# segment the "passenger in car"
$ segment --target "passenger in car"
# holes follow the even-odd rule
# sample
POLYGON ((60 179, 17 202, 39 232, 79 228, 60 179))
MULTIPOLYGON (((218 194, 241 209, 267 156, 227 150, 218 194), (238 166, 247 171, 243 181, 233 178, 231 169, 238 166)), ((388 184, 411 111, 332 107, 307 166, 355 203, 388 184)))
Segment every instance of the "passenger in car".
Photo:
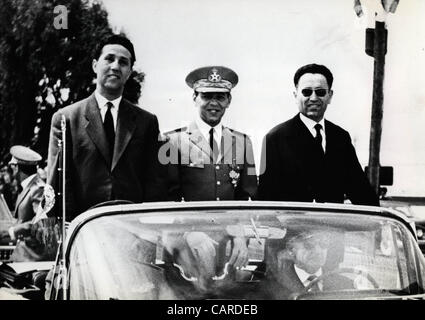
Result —
POLYGON ((305 231, 288 232, 287 236, 289 236, 284 248, 277 253, 277 272, 270 276, 276 280, 277 289, 273 291, 281 298, 291 298, 291 295, 309 292, 330 291, 334 290, 353 289, 354 287, 352 280, 340 274, 333 273, 326 267, 327 263, 330 244, 330 235, 320 230, 305 231))
POLYGON ((232 100, 231 90, 238 84, 238 76, 233 70, 220 66, 210 66, 193 70, 186 78, 186 82, 193 90, 193 101, 198 114, 188 126, 171 131, 164 134, 168 141, 163 147, 160 153, 161 162, 168 164, 168 175, 169 179, 168 198, 173 201, 235 200, 246 200, 255 198, 257 189, 257 178, 251 140, 247 135, 223 125, 222 119, 232 100))
POLYGON ((262 151, 258 193, 260 200, 344 203, 345 197, 355 204, 379 206, 379 199, 369 182, 359 162, 348 132, 331 122, 325 119, 325 113, 333 97, 332 85, 333 81, 333 76, 331 72, 325 65, 309 64, 298 69, 294 76, 294 96, 299 113, 289 120, 278 125, 269 131, 264 139, 262 151))
POLYGON ((66 166, 65 171, 67 219, 69 221, 86 210, 100 203, 113 200, 126 200, 134 203, 166 200, 165 178, 158 160, 158 149, 161 143, 159 139, 159 127, 157 117, 123 98, 124 87, 131 74, 136 57, 133 45, 125 36, 113 35, 99 43, 91 66, 96 76, 96 90, 89 97, 57 111, 52 117, 48 156, 48 172, 47 183, 57 190, 61 184, 59 177, 60 160, 58 142, 63 139, 61 121, 65 116, 66 122, 66 166))

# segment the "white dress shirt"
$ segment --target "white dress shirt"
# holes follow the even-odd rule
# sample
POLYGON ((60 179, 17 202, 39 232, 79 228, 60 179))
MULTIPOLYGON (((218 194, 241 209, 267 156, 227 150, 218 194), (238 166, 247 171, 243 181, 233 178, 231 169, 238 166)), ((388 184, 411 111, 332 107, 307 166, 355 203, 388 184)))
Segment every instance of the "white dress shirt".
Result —
POLYGON ((99 92, 95 91, 95 97, 99 107, 102 119, 102 122, 104 122, 106 112, 107 112, 108 107, 106 106, 107 102, 111 102, 113 105, 113 107, 111 107, 111 112, 113 120, 115 132, 116 132, 117 123, 117 119, 118 115, 119 105, 122 99, 122 96, 114 100, 110 101, 103 97, 99 92))
POLYGON ((202 134, 205 138, 209 145, 210 129, 214 128, 214 138, 217 144, 219 151, 219 159, 221 152, 221 142, 223 127, 221 124, 221 122, 214 127, 213 127, 212 127, 199 118, 195 118, 195 122, 199 129, 202 134))
MULTIPOLYGON (((309 285, 311 281, 308 280, 309 277, 313 275, 317 277, 321 276, 323 272, 322 273, 322 268, 321 268, 313 274, 310 274, 308 273, 304 270, 298 267, 294 264, 294 268, 296 273, 298 277, 305 287, 309 285)), ((323 290, 323 286, 322 281, 318 281, 318 286, 321 291, 323 290)))
POLYGON ((322 138, 322 147, 325 153, 326 149, 326 136, 325 125, 325 121, 324 117, 321 121, 317 122, 307 117, 301 113, 300 114, 300 118, 301 120, 308 129, 314 138, 315 136, 316 138, 317 132, 314 126, 318 123, 322 126, 321 132, 322 138))
POLYGON ((21 182, 22 190, 23 190, 27 187, 30 182, 36 175, 37 174, 32 174, 34 175, 31 175, 26 178, 21 182))

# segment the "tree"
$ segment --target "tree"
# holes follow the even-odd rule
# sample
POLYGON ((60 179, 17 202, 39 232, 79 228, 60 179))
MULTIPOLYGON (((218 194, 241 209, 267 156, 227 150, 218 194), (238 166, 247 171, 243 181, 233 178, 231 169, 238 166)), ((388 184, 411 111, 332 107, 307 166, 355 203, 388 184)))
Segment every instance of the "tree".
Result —
POLYGON ((0 163, 7 159, 10 146, 14 144, 23 144, 31 147, 45 158, 47 153, 51 116, 56 110, 88 96, 94 90, 94 74, 91 66, 95 48, 100 41, 113 33, 108 21, 108 14, 100 2, 85 0, 40 0, 36 1, 18 0, 3 0, 0 9, 0 163), (65 6, 67 10, 67 28, 57 29, 54 24, 55 15, 54 8, 59 5, 65 6))

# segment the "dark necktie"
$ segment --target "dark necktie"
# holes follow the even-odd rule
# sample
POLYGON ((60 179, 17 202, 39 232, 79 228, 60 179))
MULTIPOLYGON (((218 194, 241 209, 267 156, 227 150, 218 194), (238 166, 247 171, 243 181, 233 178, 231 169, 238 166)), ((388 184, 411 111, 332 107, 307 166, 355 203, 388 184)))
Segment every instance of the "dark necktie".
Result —
POLYGON ((211 159, 213 164, 215 164, 217 160, 219 152, 217 143, 215 139, 214 138, 214 128, 211 128, 209 132, 210 135, 209 139, 210 147, 212 151, 212 159, 211 159))
MULTIPOLYGON (((315 292, 317 292, 321 291, 318 285, 318 282, 316 282, 312 287, 311 285, 310 291, 315 292)), ((306 279, 310 282, 307 285, 309 284, 316 279, 317 279, 317 276, 315 275, 311 275, 306 279)))
POLYGON ((113 103, 109 102, 105 105, 107 105, 107 109, 104 120, 104 128, 108 142, 109 146, 110 154, 111 158, 113 157, 114 147, 115 133, 113 119, 111 111, 111 107, 113 107, 113 103))
POLYGON ((321 124, 317 123, 314 127, 316 131, 316 135, 315 140, 317 144, 320 148, 320 150, 324 153, 323 147, 322 144, 322 138, 321 131, 322 127, 321 124))

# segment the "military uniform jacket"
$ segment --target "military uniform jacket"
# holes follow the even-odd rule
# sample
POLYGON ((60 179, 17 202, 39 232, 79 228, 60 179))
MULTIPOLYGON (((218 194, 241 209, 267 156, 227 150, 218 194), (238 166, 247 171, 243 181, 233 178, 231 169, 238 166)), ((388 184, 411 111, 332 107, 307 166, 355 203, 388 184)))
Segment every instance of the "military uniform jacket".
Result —
POLYGON ((21 192, 18 196, 15 207, 14 215, 17 220, 17 223, 21 223, 29 221, 36 215, 39 204, 42 199, 43 195, 44 187, 44 182, 38 174, 35 174, 28 184, 21 192))
POLYGON ((211 162, 211 148, 194 121, 188 126, 165 134, 169 153, 168 175, 169 181, 168 195, 170 200, 179 201, 183 199, 187 201, 220 200, 245 200, 256 198, 257 180, 251 139, 246 135, 223 126, 222 132, 221 151, 216 163, 211 162))

